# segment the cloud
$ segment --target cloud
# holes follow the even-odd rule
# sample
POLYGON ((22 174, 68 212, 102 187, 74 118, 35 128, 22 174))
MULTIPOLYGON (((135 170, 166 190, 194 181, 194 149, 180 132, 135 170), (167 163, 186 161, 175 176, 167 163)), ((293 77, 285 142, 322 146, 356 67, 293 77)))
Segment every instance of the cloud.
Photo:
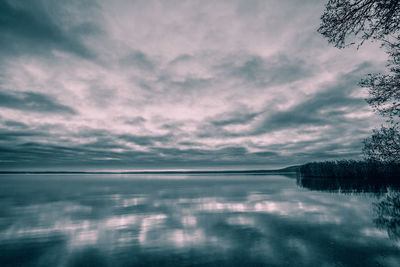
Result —
POLYGON ((171 137, 171 135, 155 136, 144 136, 130 135, 126 134, 124 135, 119 135, 118 138, 128 142, 131 142, 140 145, 144 146, 149 145, 154 145, 155 142, 164 142, 168 141, 171 137))
MULTIPOLYGON (((362 111, 367 112, 365 100, 363 97, 353 94, 359 90, 358 85, 360 74, 371 66, 367 63, 363 63, 354 70, 349 73, 341 74, 333 83, 326 85, 321 91, 309 96, 303 101, 283 111, 272 112, 272 114, 267 114, 265 119, 254 128, 252 134, 260 134, 285 129, 296 129, 308 127, 331 127, 335 133, 339 131, 343 133, 357 129, 363 129, 365 126, 365 120, 358 121, 348 115, 362 111)), ((324 131, 330 131, 328 128, 324 131)))
POLYGON ((13 128, 26 129, 29 127, 25 124, 17 121, 8 120, 4 122, 4 125, 7 127, 13 128))
POLYGON ((264 88, 270 86, 284 84, 294 82, 294 81, 306 78, 312 75, 312 70, 311 66, 307 66, 307 62, 292 56, 284 55, 276 55, 266 58, 256 55, 248 55, 238 62, 237 56, 232 56, 231 62, 228 62, 221 66, 224 71, 228 70, 229 74, 232 78, 238 78, 247 84, 253 84, 259 87, 264 88))
POLYGON ((226 114, 222 114, 210 122, 214 125, 217 126, 224 126, 234 124, 247 124, 249 123, 261 113, 253 113, 239 112, 235 112, 237 113, 226 114))
POLYGON ((45 136, 43 135, 45 134, 36 132, 28 131, 9 130, 6 130, 0 129, 0 136, 2 141, 12 141, 20 139, 22 137, 42 136, 45 136))
POLYGON ((331 87, 324 91, 314 94, 304 101, 286 110, 276 112, 268 116, 262 124, 256 131, 258 133, 272 131, 282 129, 299 127, 304 126, 313 126, 338 125, 334 123, 342 123, 350 121, 345 116, 345 115, 365 107, 365 100, 360 97, 354 97, 350 95, 357 84, 358 76, 350 75, 352 79, 349 79, 349 75, 344 75, 338 79, 339 83, 331 87))
POLYGON ((131 65, 135 66, 144 71, 153 71, 155 66, 154 67, 155 64, 147 55, 140 51, 131 52, 131 53, 125 57, 121 59, 121 63, 124 65, 129 66, 131 65))
POLYGON ((60 104, 56 102, 50 97, 46 95, 38 93, 30 92, 11 92, 7 93, 3 92, 0 92, 0 106, 12 109, 16 109, 28 111, 49 113, 70 114, 72 115, 77 113, 73 109, 67 106, 60 104))
POLYGON ((136 116, 138 117, 128 118, 127 117, 124 121, 126 124, 135 125, 143 123, 147 120, 146 119, 140 116, 136 116))
POLYGON ((4 53, 9 54, 32 54, 39 53, 48 55, 51 49, 57 49, 69 52, 86 58, 93 57, 92 52, 85 46, 81 40, 82 36, 98 32, 98 27, 89 22, 83 23, 77 25, 69 24, 62 20, 66 18, 67 7, 46 1, 31 1, 27 3, 23 1, 9 1, 8 0, 0 2, 0 44, 2 48, 1 52, 5 57, 4 53))
POLYGON ((356 84, 365 73, 378 71, 384 67, 384 52, 374 45, 366 45, 358 50, 338 50, 329 46, 315 31, 318 26, 324 4, 317 1, 288 2, 276 1, 175 1, 171 4, 156 0, 148 1, 70 1, 56 2, 40 0, 27 3, 20 1, 3 1, 0 5, 0 70, 0 86, 5 89, 0 92, 0 125, 3 136, 0 145, 7 153, 2 156, 4 161, 12 159, 14 163, 0 163, 0 168, 28 168, 44 166, 55 168, 77 167, 150 168, 191 168, 212 166, 223 168, 269 168, 301 163, 309 160, 345 157, 359 157, 362 141, 379 122, 363 99, 367 96, 356 84))

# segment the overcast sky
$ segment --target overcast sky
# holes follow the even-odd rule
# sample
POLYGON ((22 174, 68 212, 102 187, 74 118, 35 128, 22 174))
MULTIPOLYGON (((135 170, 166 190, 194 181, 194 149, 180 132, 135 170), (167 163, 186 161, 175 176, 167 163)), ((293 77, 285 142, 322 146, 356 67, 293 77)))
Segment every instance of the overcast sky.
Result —
POLYGON ((114 1, 69 0, 65 1, 29 1, 5 0, 0 2, 0 169, 58 169, 67 170, 90 169, 118 169, 275 168, 317 160, 361 158, 362 141, 381 122, 364 100, 368 91, 356 85, 366 73, 383 71, 385 64, 385 55, 378 45, 368 43, 359 49, 349 48, 340 50, 330 46, 316 31, 326 1, 306 0, 164 1, 160 0, 114 1))

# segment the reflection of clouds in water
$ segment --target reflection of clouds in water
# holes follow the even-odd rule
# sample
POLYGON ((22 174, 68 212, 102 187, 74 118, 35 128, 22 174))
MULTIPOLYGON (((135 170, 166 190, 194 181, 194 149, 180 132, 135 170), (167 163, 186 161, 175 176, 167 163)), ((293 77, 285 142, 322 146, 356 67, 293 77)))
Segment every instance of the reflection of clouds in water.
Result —
POLYGON ((123 215, 121 216, 116 216, 109 218, 105 220, 105 224, 106 228, 118 230, 125 229, 136 224, 138 224, 137 223, 139 219, 137 215, 123 215))
MULTIPOLYGON (((128 215, 111 216, 103 219, 95 220, 72 220, 69 215, 73 212, 79 210, 86 210, 85 207, 79 208, 79 205, 72 204, 65 202, 65 207, 60 209, 62 203, 57 203, 53 207, 45 205, 47 209, 41 209, 37 215, 41 220, 47 222, 43 225, 30 225, 28 220, 23 223, 24 220, 0 232, 0 242, 6 242, 21 239, 53 237, 60 234, 66 237, 68 241, 68 247, 71 249, 76 249, 87 246, 100 245, 104 242, 117 246, 128 246, 137 243, 141 246, 161 246, 165 245, 174 246, 180 248, 187 246, 194 246, 206 242, 206 237, 202 229, 196 228, 197 220, 195 216, 184 216, 181 218, 182 228, 166 228, 165 222, 168 217, 166 214, 146 214, 136 215, 132 214, 128 215), (133 236, 132 231, 136 232, 133 236)), ((39 205, 25 207, 29 210, 35 209, 38 212, 39 205)))
POLYGON ((104 218, 92 219, 74 219, 75 212, 86 212, 88 217, 90 217, 91 207, 84 206, 69 202, 55 202, 50 204, 36 205, 32 205, 22 208, 16 206, 15 211, 18 216, 15 217, 16 221, 6 229, 0 231, 0 240, 3 242, 21 239, 36 238, 44 238, 59 235, 64 235, 69 241, 70 248, 98 244, 101 240, 102 235, 108 238, 116 237, 116 239, 124 240, 124 238, 120 238, 118 232, 124 230, 135 228, 141 228, 141 233, 148 231, 152 226, 155 220, 167 217, 163 214, 159 215, 150 215, 150 216, 130 214, 126 215, 108 216, 104 218))
POLYGON ((387 259, 393 251, 389 250, 386 236, 372 226, 369 212, 371 200, 345 195, 322 194, 317 192, 300 192, 295 188, 283 187, 276 191, 272 183, 259 183, 249 189, 239 185, 226 185, 220 184, 211 190, 194 185, 184 187, 164 186, 151 186, 133 191, 118 187, 114 192, 108 191, 102 195, 90 194, 75 201, 63 201, 47 202, 24 206, 10 205, 15 215, 0 231, 0 244, 15 242, 25 239, 42 239, 60 236, 64 237, 69 254, 95 247, 103 255, 109 255, 110 251, 121 253, 135 252, 153 256, 153 251, 162 251, 164 256, 170 253, 183 253, 191 251, 203 256, 212 253, 222 258, 239 257, 256 260, 278 265, 288 264, 287 260, 302 265, 311 265, 317 263, 316 258, 329 259, 340 257, 344 250, 358 251, 356 245, 366 251, 370 249, 386 253, 387 259), (333 248, 342 252, 335 252, 333 248))
POLYGON ((137 198, 125 199, 123 201, 123 207, 137 206, 138 205, 145 203, 146 199, 147 198, 142 197, 141 198, 137 198))
POLYGON ((98 243, 99 236, 99 232, 98 229, 87 230, 82 228, 76 232, 71 235, 70 236, 70 240, 69 244, 71 248, 94 245, 98 243))
POLYGON ((168 237, 168 243, 172 242, 173 245, 178 248, 188 247, 192 247, 206 242, 206 237, 203 230, 201 229, 177 229, 175 230, 169 231, 169 233, 167 233, 168 237))
POLYGON ((327 213, 328 209, 322 205, 311 205, 303 202, 283 201, 261 200, 260 198, 258 201, 234 202, 228 202, 220 201, 213 199, 208 198, 203 200, 199 199, 196 200, 195 203, 200 203, 194 208, 198 211, 217 212, 235 212, 258 213, 269 213, 284 216, 296 217, 301 216, 305 216, 309 213, 320 213, 318 214, 327 213))
POLYGON ((308 245, 306 244, 304 240, 296 238, 289 238, 287 241, 287 246, 290 250, 295 252, 296 254, 301 255, 302 265, 310 264, 308 262, 310 259, 310 254, 309 256, 310 249, 308 245))
POLYGON ((154 230, 154 228, 161 227, 163 222, 167 217, 166 215, 162 214, 159 214, 155 215, 151 215, 147 217, 144 218, 141 223, 140 231, 139 236, 138 238, 141 245, 148 245, 153 241, 158 241, 153 239, 157 239, 157 235, 152 236, 153 240, 149 238, 148 233, 152 230, 154 230))
POLYGON ((197 220, 195 216, 184 216, 183 218, 182 216, 181 222, 184 227, 195 227, 197 223, 197 220))
POLYGON ((227 216, 223 219, 227 224, 244 226, 266 232, 254 216, 258 213, 265 213, 299 219, 314 216, 319 222, 340 223, 342 219, 323 205, 319 205, 298 201, 278 201, 266 200, 271 196, 258 193, 248 195, 246 199, 234 202, 222 197, 186 198, 166 199, 152 199, 140 196, 114 194, 107 197, 114 202, 114 207, 129 207, 148 204, 148 209, 155 208, 161 208, 165 213, 128 214, 108 216, 103 218, 79 220, 74 218, 73 214, 80 213, 89 214, 93 211, 93 207, 70 202, 57 202, 49 204, 27 206, 24 210, 19 210, 19 214, 31 214, 34 218, 26 218, 0 233, 0 239, 14 239, 62 234, 68 237, 70 248, 97 244, 102 242, 103 238, 107 238, 116 244, 131 242, 131 246, 136 243, 141 246, 158 246, 165 244, 176 247, 201 245, 207 243, 214 243, 218 235, 205 232, 207 226, 199 222, 199 216, 205 213, 228 214, 236 214, 245 213, 245 215, 227 216), (167 219, 171 217, 178 218, 180 225, 168 225, 167 219), (40 218, 37 224, 28 224, 36 219, 40 218))
POLYGON ((385 233, 385 231, 377 229, 378 228, 367 227, 369 228, 365 228, 361 229, 361 231, 365 236, 374 237, 383 238, 387 237, 387 233, 385 233))
POLYGON ((147 199, 145 196, 141 195, 136 195, 126 196, 119 194, 114 194, 109 196, 109 199, 115 203, 115 206, 120 207, 124 207, 124 208, 137 206, 146 203, 147 199))
POLYGON ((247 226, 251 227, 255 225, 255 221, 254 218, 250 217, 242 216, 235 216, 227 219, 228 224, 237 225, 247 226))

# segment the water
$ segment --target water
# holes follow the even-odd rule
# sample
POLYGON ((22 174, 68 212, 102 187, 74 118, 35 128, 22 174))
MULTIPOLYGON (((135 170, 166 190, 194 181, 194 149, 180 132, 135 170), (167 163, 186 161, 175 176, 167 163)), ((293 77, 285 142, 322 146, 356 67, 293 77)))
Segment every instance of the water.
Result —
POLYGON ((274 175, 240 175, 228 174, 186 175, 182 174, 121 175, 0 175, 0 266, 400 266, 400 208, 396 204, 397 189, 372 186, 342 185, 336 182, 330 184, 319 180, 297 180, 294 176, 274 175))

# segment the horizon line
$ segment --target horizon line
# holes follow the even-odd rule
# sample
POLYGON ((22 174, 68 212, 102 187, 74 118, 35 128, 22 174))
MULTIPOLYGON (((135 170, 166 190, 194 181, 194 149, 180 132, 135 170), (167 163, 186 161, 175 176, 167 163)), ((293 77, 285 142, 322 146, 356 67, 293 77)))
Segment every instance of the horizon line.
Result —
POLYGON ((0 171, 0 174, 193 174, 230 173, 270 173, 279 172, 294 173, 296 172, 295 168, 299 166, 297 165, 291 166, 279 169, 272 169, 268 170, 264 169, 230 170, 143 170, 131 171, 133 170, 125 171, 66 171, 21 171, 0 171))

